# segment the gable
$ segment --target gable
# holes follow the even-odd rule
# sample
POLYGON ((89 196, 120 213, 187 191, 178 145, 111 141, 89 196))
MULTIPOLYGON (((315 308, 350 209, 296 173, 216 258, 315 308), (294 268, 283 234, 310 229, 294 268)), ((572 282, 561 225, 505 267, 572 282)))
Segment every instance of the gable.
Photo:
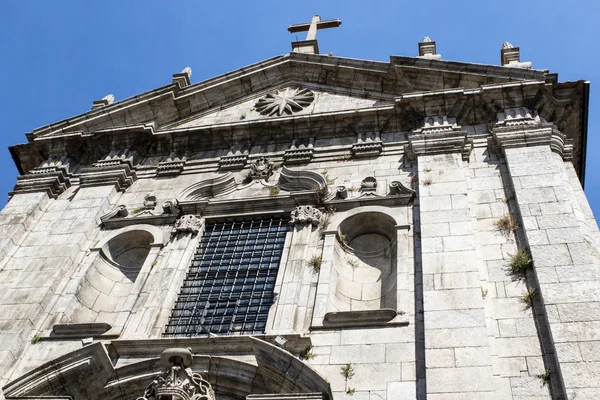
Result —
POLYGON ((242 121, 248 122, 253 121, 266 120, 281 117, 322 114, 357 110, 386 105, 394 105, 394 100, 392 96, 372 95, 360 97, 352 94, 350 90, 292 82, 278 87, 256 93, 239 101, 233 102, 220 109, 198 114, 164 127, 170 129, 198 127, 234 123, 242 121), (280 109, 278 101, 283 102, 287 97, 289 102, 286 109, 280 109))

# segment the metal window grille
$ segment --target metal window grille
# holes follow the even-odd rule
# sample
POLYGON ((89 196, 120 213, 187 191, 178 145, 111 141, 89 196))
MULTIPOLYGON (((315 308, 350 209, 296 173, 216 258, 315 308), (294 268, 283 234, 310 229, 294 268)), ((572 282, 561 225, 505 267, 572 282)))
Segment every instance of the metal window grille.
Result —
POLYGON ((259 334, 264 333, 269 309, 274 299, 274 289, 286 235, 289 228, 288 220, 280 217, 264 217, 259 219, 207 223, 203 235, 181 289, 165 331, 164 337, 187 337, 191 336, 259 334))

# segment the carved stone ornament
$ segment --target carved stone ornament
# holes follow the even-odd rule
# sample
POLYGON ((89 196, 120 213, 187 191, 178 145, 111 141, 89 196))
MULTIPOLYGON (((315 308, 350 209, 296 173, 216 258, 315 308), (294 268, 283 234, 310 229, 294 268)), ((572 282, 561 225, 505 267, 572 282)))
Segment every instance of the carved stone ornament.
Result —
POLYGON ((101 222, 105 222, 113 218, 123 218, 128 216, 128 211, 126 206, 124 205, 120 205, 106 214, 100 217, 101 222))
POLYGON ((175 200, 169 200, 163 203, 162 207, 163 209, 163 214, 171 214, 178 215, 181 213, 181 209, 179 207, 178 202, 175 198, 175 200))
POLYGON ((257 101, 254 108, 262 115, 273 116, 291 115, 296 112, 300 111, 308 106, 313 102, 315 97, 313 92, 307 89, 295 87, 297 88, 287 88, 274 91, 269 93, 257 101))
POLYGON ((171 231, 172 235, 183 232, 189 232, 193 234, 198 234, 202 225, 201 219, 193 215, 185 215, 176 221, 174 226, 171 231))
POLYGON ((166 364, 167 368, 164 372, 156 376, 152 382, 147 387, 144 392, 143 396, 136 398, 139 400, 216 400, 215 394, 209 382, 202 377, 199 373, 194 373, 190 367, 193 359, 190 351, 185 349, 167 349, 161 355, 161 363, 166 364))
POLYGON ((152 210, 156 206, 157 202, 156 196, 150 195, 146 195, 144 198, 143 206, 145 210, 146 209, 152 210))
POLYGON ((361 182, 361 186, 360 191, 363 192, 375 192, 377 187, 377 182, 375 178, 370 176, 368 177, 367 177, 361 182))
POLYGON ((536 125, 541 122, 540 118, 537 114, 536 110, 523 107, 513 108, 505 109, 501 112, 497 114, 497 121, 496 126, 504 126, 509 127, 527 125, 536 125))
POLYGON ((375 157, 379 155, 382 151, 383 146, 380 137, 379 133, 375 132, 362 132, 357 134, 357 142, 352 145, 352 152, 355 157, 375 157))
POLYGON ((407 194, 411 195, 416 193, 415 191, 405 186, 399 181, 392 181, 389 185, 389 195, 396 195, 407 194))
POLYGON ((250 168, 249 177, 253 180, 257 180, 268 179, 272 175, 273 171, 273 163, 268 159, 264 157, 260 157, 252 164, 250 168))
POLYGON ((300 224, 309 223, 313 225, 318 225, 322 215, 321 211, 316 208, 312 206, 299 206, 291 212, 291 216, 290 223, 295 225, 300 224))

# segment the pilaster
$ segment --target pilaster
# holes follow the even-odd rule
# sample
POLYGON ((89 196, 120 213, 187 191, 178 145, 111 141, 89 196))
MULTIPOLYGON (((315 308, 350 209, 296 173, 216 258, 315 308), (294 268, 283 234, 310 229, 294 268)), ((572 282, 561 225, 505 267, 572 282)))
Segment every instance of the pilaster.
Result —
POLYGON ((550 332, 543 332, 542 342, 549 366, 553 396, 557 398, 596 398, 600 396, 600 344, 598 337, 600 330, 600 287, 599 276, 600 258, 588 235, 590 231, 598 231, 592 226, 580 224, 578 216, 573 206, 577 201, 573 197, 572 186, 579 182, 573 182, 564 159, 569 159, 569 147, 561 133, 552 125, 534 122, 531 117, 526 123, 510 126, 500 126, 492 131, 505 156, 511 182, 515 192, 515 200, 521 215, 521 231, 533 259, 533 269, 528 272, 528 283, 536 292, 534 308, 538 320, 546 320, 550 332))
POLYGON ((454 121, 445 117, 425 119, 424 128, 415 131, 409 139, 411 148, 418 164, 419 210, 423 283, 423 299, 426 381, 428 397, 438 398, 451 395, 490 397, 495 390, 485 316, 485 309, 479 279, 479 262, 476 252, 475 232, 467 199, 468 191, 468 177, 463 155, 467 146, 466 135, 454 121))

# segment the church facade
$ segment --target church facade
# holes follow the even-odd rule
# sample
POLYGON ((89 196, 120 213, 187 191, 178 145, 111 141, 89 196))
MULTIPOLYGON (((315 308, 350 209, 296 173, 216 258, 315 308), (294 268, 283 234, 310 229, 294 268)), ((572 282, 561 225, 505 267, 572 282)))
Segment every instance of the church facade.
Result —
POLYGON ((520 61, 518 48, 504 44, 499 66, 443 61, 429 38, 419 44, 419 57, 392 56, 386 63, 319 55, 315 29, 340 23, 312 19, 307 40, 293 43, 294 51, 200 83, 191 84, 191 69, 186 68, 165 86, 116 103, 111 95, 94 103, 90 112, 34 130, 24 143, 10 149, 21 174, 0 219, 0 381, 5 399, 335 400, 340 399, 596 399, 600 397, 600 234, 582 188, 585 165, 588 82, 560 82, 557 75, 520 61))

